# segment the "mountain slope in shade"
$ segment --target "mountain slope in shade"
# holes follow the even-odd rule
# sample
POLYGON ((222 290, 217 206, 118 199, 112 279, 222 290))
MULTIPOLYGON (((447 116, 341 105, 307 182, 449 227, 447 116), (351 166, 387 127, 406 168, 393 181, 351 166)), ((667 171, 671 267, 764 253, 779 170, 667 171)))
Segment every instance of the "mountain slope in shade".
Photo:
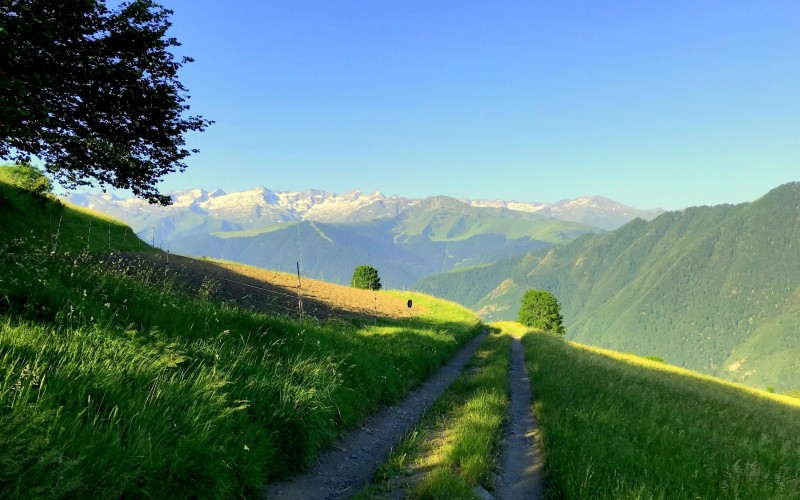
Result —
POLYGON ((561 301, 569 337, 582 342, 643 355, 658 355, 672 363, 763 388, 771 385, 780 390, 800 389, 800 202, 800 184, 794 183, 779 187, 752 203, 693 208, 663 214, 649 222, 637 219, 610 233, 584 236, 566 244, 497 262, 491 265, 428 277, 413 288, 454 300, 479 310, 486 320, 514 319, 523 293, 528 287, 551 290, 561 301))
POLYGON ((390 288, 405 288, 424 276, 462 267, 481 264, 543 248, 598 230, 578 223, 559 221, 521 212, 506 213, 505 209, 476 208, 450 198, 438 197, 422 201, 393 217, 386 217, 360 222, 334 222, 300 221, 236 231, 219 231, 208 234, 188 234, 170 241, 170 248, 179 253, 218 257, 276 270, 292 271, 299 261, 304 275, 338 283, 349 284, 354 267, 363 264, 373 265, 379 270, 383 283, 390 288))

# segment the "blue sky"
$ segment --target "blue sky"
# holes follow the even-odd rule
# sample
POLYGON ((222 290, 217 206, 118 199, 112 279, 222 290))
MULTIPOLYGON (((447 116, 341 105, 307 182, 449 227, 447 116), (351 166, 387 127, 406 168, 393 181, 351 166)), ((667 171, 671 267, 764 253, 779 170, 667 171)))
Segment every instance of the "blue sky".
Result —
POLYGON ((582 195, 602 195, 639 207, 683 208, 687 206, 752 200, 781 183, 800 179, 800 1, 720 2, 445 1, 427 0, 274 1, 162 0, 174 12, 172 34, 183 43, 180 52, 197 60, 183 68, 180 78, 190 90, 192 111, 217 122, 204 133, 189 136, 189 145, 202 150, 189 159, 186 173, 170 175, 161 187, 166 190, 200 187, 230 191, 261 185, 278 190, 317 188, 340 193, 356 189, 415 197, 442 194, 460 197, 550 202, 582 195))

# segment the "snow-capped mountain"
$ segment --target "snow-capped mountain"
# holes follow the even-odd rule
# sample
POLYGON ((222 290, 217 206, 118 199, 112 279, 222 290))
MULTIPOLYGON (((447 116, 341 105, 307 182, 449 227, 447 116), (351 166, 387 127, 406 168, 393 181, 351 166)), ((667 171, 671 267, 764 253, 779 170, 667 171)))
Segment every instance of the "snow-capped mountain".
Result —
MULTIPOLYGON (((395 195, 388 197, 379 192, 369 194, 358 191, 336 194, 320 190, 289 192, 274 191, 264 187, 229 193, 219 190, 192 189, 170 193, 174 204, 166 207, 151 205, 138 198, 122 198, 109 194, 72 194, 67 199, 73 203, 103 212, 125 221, 137 231, 154 226, 161 237, 166 239, 200 230, 207 232, 259 228, 278 223, 298 221, 341 222, 367 221, 383 217, 392 217, 418 204, 423 200, 406 198, 395 195)), ((490 207, 537 214, 549 218, 582 223, 603 229, 613 229, 637 217, 651 219, 663 211, 659 209, 641 210, 601 197, 582 197, 572 200, 562 200, 552 204, 544 203, 492 200, 459 200, 474 207, 490 207)))
POLYGON ((469 202, 472 206, 483 207, 497 207, 537 214, 555 219, 578 222, 608 230, 612 230, 635 218, 650 220, 662 213, 663 209, 637 209, 600 196, 592 196, 573 199, 564 199, 552 204, 531 202, 488 200, 478 200, 469 202))

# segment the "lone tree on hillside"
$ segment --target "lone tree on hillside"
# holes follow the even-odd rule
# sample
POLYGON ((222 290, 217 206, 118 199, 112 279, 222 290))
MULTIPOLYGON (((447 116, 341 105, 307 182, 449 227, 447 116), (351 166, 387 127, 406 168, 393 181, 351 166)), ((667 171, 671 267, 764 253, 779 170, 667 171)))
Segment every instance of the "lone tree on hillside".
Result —
POLYGON ((351 286, 355 288, 376 290, 380 290, 382 286, 378 275, 378 271, 373 267, 368 265, 362 265, 355 268, 351 282, 351 286))
POLYGON ((0 3, 0 159, 28 162, 34 156, 43 161, 49 173, 68 189, 96 184, 127 189, 153 203, 170 204, 170 198, 159 193, 155 185, 168 173, 186 170, 184 159, 196 150, 186 150, 184 136, 187 132, 204 130, 211 122, 199 116, 184 116, 188 110, 186 90, 176 76, 180 67, 193 59, 186 57, 176 59, 171 50, 181 44, 166 34, 172 12, 151 0, 132 0, 111 9, 106 6, 106 0, 26 0, 0 3))
POLYGON ((527 291, 523 297, 518 314, 518 322, 526 326, 535 327, 563 336, 566 333, 563 325, 563 318, 560 313, 560 305, 555 297, 549 291, 532 289, 527 291))

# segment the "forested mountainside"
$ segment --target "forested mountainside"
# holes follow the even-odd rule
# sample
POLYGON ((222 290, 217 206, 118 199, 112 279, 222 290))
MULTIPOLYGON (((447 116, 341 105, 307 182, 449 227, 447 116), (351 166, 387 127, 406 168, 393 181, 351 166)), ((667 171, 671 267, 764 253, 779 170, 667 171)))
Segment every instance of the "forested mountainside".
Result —
POLYGON ((486 320, 514 319, 524 290, 539 287, 553 292, 562 304, 568 338, 617 350, 662 357, 668 362, 756 386, 787 390, 800 388, 800 182, 780 186, 754 202, 737 205, 706 206, 665 213, 650 222, 635 220, 610 233, 583 236, 569 243, 484 266, 427 277, 416 284, 413 288, 454 300, 478 310, 486 320))

